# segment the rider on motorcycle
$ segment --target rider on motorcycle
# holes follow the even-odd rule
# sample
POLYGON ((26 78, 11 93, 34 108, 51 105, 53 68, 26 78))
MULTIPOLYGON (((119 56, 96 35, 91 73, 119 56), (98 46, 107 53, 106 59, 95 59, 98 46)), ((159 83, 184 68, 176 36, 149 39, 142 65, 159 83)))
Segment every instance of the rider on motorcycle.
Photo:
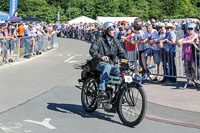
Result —
POLYGON ((111 73, 115 75, 121 74, 118 66, 109 63, 110 61, 115 63, 117 59, 120 58, 126 59, 125 51, 123 49, 120 44, 118 40, 114 38, 115 34, 115 24, 111 22, 105 22, 103 26, 104 34, 103 36, 99 36, 96 40, 91 46, 89 52, 93 59, 92 62, 95 65, 93 65, 97 70, 101 72, 98 94, 99 97, 106 97, 106 91, 105 93, 106 87, 106 81, 108 80, 110 73, 111 73))

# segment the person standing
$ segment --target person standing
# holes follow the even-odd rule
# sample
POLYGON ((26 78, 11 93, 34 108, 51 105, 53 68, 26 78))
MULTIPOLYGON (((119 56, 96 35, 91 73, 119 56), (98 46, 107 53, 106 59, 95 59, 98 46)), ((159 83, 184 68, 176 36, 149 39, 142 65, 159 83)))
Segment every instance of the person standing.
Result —
POLYGON ((199 47, 195 44, 199 41, 198 36, 198 34, 194 32, 195 28, 195 25, 193 24, 189 24, 188 27, 188 34, 187 32, 183 39, 178 40, 178 45, 183 47, 182 50, 182 60, 184 60, 184 64, 186 76, 187 76, 188 84, 188 85, 192 85, 194 84, 193 80, 195 76, 195 71, 196 73, 197 69, 195 65, 195 61, 197 64, 198 60, 199 59, 195 59, 195 57, 197 58, 199 47))
POLYGON ((136 45, 132 43, 132 39, 134 35, 134 33, 132 31, 132 27, 127 27, 126 30, 126 37, 121 36, 123 37, 122 38, 124 41, 127 54, 128 60, 132 62, 135 62, 136 60, 136 51, 135 53, 136 47, 135 48, 136 45))
POLYGON ((2 47, 3 43, 5 40, 4 31, 3 33, 4 29, 3 25, 0 25, 0 65, 4 64, 2 62, 2 47))
POLYGON ((177 84, 177 77, 176 79, 177 74, 175 62, 176 50, 176 35, 174 31, 175 30, 171 30, 175 27, 174 26, 172 23, 167 23, 165 27, 166 31, 166 34, 165 39, 160 41, 160 48, 164 48, 165 49, 164 52, 165 59, 164 62, 164 76, 165 74, 163 81, 164 83, 164 80, 166 84, 173 85, 177 84))
POLYGON ((35 36, 35 32, 34 34, 32 27, 34 26, 31 24, 29 24, 27 29, 26 27, 25 34, 24 35, 30 38, 24 39, 25 43, 25 56, 23 57, 28 58, 31 56, 31 51, 30 53, 31 49, 30 51, 31 42, 31 38, 29 37, 34 37, 35 36))
POLYGON ((18 34, 18 38, 21 38, 20 41, 20 47, 22 48, 24 45, 24 38, 22 38, 20 37, 24 37, 24 33, 26 28, 24 27, 22 23, 20 23, 18 28, 17 29, 18 34))
POLYGON ((25 28, 22 23, 20 23, 18 28, 17 29, 19 39, 20 37, 24 37, 25 28))
POLYGON ((12 55, 13 57, 14 50, 14 46, 15 40, 14 39, 16 34, 14 28, 13 30, 12 24, 8 24, 8 26, 5 30, 4 28, 4 34, 6 38, 7 42, 6 44, 7 52, 7 58, 9 62, 13 62, 12 55))
POLYGON ((126 50, 124 40, 125 39, 121 39, 126 36, 125 30, 122 26, 120 27, 119 28, 119 32, 117 38, 119 41, 121 45, 124 50, 125 52, 126 50))
POLYGON ((144 53, 142 55, 142 60, 145 74, 146 72, 149 73, 149 70, 147 68, 147 58, 150 57, 150 63, 148 63, 152 65, 153 63, 153 48, 154 50, 153 44, 154 44, 153 40, 157 38, 158 34, 156 30, 154 29, 153 28, 151 24, 147 24, 146 28, 148 29, 144 32, 143 38, 142 36, 141 41, 142 39, 141 44, 144 45, 144 53))
POLYGON ((157 27, 156 20, 155 19, 151 19, 151 24, 153 29, 158 30, 158 25, 157 27))
POLYGON ((152 81, 159 81, 158 76, 160 73, 161 75, 161 60, 164 64, 163 57, 163 50, 165 49, 161 48, 160 48, 159 44, 161 40, 164 40, 166 35, 165 26, 165 24, 163 23, 159 23, 158 26, 158 35, 157 39, 154 40, 155 42, 153 53, 154 53, 154 61, 157 66, 157 74, 154 80, 152 81))

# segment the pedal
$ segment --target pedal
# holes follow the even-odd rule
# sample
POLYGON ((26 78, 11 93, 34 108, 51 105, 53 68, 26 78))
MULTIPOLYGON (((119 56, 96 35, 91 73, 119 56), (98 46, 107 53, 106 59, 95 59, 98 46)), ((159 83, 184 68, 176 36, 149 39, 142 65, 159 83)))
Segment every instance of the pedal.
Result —
POLYGON ((112 104, 105 102, 103 103, 103 107, 110 110, 110 108, 111 110, 113 106, 112 105, 112 104))
POLYGON ((108 112, 109 113, 116 113, 116 109, 114 108, 112 104, 108 103, 104 103, 102 104, 103 106, 104 111, 108 112))
POLYGON ((97 105, 98 109, 103 109, 103 107, 102 103, 97 102, 99 103, 97 105))
POLYGON ((110 102, 110 99, 98 98, 98 103, 101 103, 110 102))

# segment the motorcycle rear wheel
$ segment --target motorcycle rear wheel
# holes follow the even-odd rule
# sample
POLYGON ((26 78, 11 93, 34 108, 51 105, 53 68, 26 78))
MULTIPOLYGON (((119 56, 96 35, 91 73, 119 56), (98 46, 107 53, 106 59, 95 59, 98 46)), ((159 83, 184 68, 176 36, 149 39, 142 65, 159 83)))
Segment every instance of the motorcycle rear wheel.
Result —
POLYGON ((88 78, 87 78, 83 85, 82 91, 81 94, 81 102, 83 107, 86 112, 94 112, 97 108, 98 107, 97 104, 97 82, 95 78, 90 77, 88 78))

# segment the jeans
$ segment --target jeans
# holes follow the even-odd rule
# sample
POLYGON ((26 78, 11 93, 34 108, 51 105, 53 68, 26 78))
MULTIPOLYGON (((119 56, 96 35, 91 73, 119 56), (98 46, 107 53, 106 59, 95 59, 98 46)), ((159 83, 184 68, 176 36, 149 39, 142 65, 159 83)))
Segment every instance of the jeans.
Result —
POLYGON ((160 64, 161 60, 161 54, 160 50, 153 50, 154 54, 155 62, 156 64, 160 64))
POLYGON ((7 50, 14 51, 15 45, 14 47, 15 43, 11 40, 8 40, 6 44, 7 50))
POLYGON ((99 87, 99 90, 104 90, 105 92, 106 88, 106 83, 108 80, 110 73, 114 74, 112 75, 116 75, 120 74, 119 66, 115 66, 115 65, 104 62, 101 62, 97 64, 96 69, 101 72, 99 87))
POLYGON ((149 48, 144 51, 145 56, 152 56, 154 52, 153 53, 153 49, 149 48))
POLYGON ((39 51, 40 53, 43 49, 43 42, 42 38, 40 38, 39 45, 39 51))
POLYGON ((30 50, 31 40, 29 39, 25 39, 25 55, 29 55, 30 54, 30 50))
POLYGON ((165 78, 164 76, 164 79, 172 82, 176 82, 176 80, 177 80, 175 76, 178 76, 177 75, 176 67, 175 63, 175 59, 176 53, 172 52, 168 52, 168 53, 166 52, 164 53, 168 55, 164 55, 168 57, 163 61, 164 74, 167 75, 165 78), (174 76, 175 77, 166 77, 168 76, 174 76))

